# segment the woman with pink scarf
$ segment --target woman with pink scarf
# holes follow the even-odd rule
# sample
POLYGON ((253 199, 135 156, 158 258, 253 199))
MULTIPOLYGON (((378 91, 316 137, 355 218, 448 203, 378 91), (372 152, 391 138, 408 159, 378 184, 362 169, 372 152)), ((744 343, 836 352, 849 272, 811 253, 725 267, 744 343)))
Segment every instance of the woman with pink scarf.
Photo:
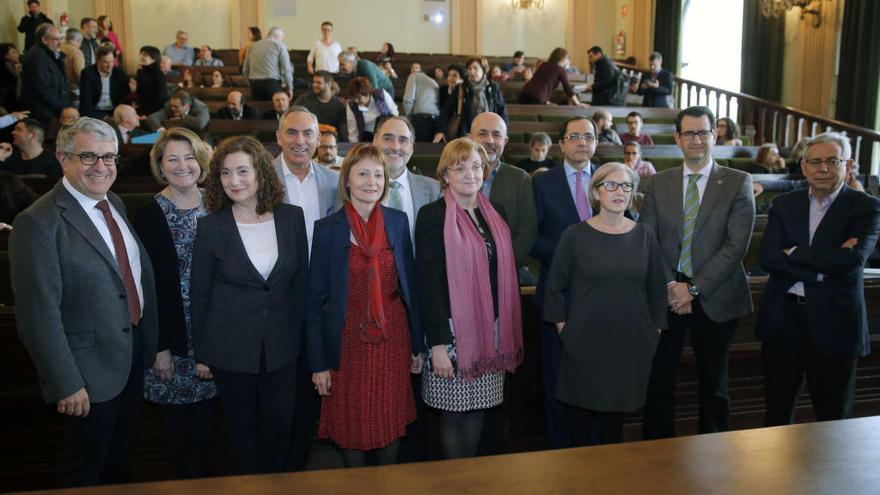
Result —
POLYGON ((437 168, 437 176, 443 188, 443 197, 419 210, 415 233, 417 270, 422 324, 429 353, 423 376, 423 398, 428 406, 441 410, 441 444, 447 458, 469 457, 476 454, 482 430, 485 410, 502 403, 505 373, 514 371, 522 361, 523 349, 519 292, 510 231, 500 206, 492 203, 480 192, 484 180, 489 174, 488 158, 482 146, 467 138, 452 140, 444 149, 437 168))

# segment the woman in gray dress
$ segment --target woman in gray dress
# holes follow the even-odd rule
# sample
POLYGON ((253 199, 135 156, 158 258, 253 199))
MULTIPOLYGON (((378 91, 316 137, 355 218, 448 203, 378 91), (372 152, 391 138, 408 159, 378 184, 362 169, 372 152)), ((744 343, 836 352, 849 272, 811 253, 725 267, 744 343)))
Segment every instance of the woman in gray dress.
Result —
POLYGON ((623 215, 631 203, 635 178, 631 169, 622 163, 608 163, 597 169, 591 181, 590 203, 599 213, 585 222, 572 225, 562 234, 550 268, 543 314, 546 321, 554 323, 561 339, 562 353, 557 386, 557 399, 565 404, 573 446, 613 443, 622 441, 624 413, 643 407, 653 357, 661 329, 666 326, 667 301, 663 262, 654 235, 642 224, 637 224, 623 215))

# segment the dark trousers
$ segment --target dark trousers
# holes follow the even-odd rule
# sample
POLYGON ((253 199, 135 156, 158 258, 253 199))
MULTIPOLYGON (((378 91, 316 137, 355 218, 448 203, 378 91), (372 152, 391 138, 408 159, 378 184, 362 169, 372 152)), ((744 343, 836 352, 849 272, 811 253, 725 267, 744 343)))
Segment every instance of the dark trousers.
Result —
POLYGON ((252 79, 248 82, 251 88, 251 99, 255 101, 271 101, 274 93, 285 90, 283 89, 281 80, 275 79, 252 79))
POLYGON ((160 411, 166 448, 177 478, 184 479, 204 477, 208 475, 208 454, 211 436, 214 425, 214 411, 217 400, 211 399, 188 404, 172 405, 160 405, 160 411))
POLYGON ((144 370, 143 359, 143 336, 139 328, 133 329, 132 363, 126 385, 117 396, 107 401, 90 404, 90 413, 84 417, 64 416, 64 436, 62 481, 65 486, 87 486, 130 482, 128 452, 136 437, 142 411, 144 370))
POLYGON ((432 142, 436 129, 436 124, 437 116, 429 114, 415 114, 410 117, 415 131, 415 142, 432 142))
POLYGON ((571 447, 579 447, 583 446, 622 443, 623 436, 624 412, 607 412, 591 410, 566 404, 565 408, 568 420, 569 430, 571 438, 571 447))
POLYGON ((857 358, 829 356, 816 346, 809 334, 806 305, 788 299, 784 308, 785 314, 784 323, 769 341, 762 343, 762 355, 765 379, 766 409, 765 426, 773 426, 793 423, 795 403, 800 393, 805 375, 814 411, 819 421, 845 419, 851 416, 854 394, 857 358))
POLYGON ((558 333, 552 324, 540 321, 541 373, 544 395, 544 409, 546 432, 551 448, 566 448, 570 446, 569 431, 564 406, 556 398, 556 388, 561 357, 561 344, 558 333))
POLYGON ((411 381, 412 389, 415 399, 417 411, 417 416, 415 421, 407 425, 406 435, 401 439, 399 457, 399 462, 403 463, 410 462, 418 462, 427 460, 426 436, 425 425, 425 418, 428 413, 427 407, 422 398, 422 378, 421 374, 411 374, 411 381))
POLYGON ((698 300, 694 300, 692 314, 681 316, 668 312, 668 329, 663 331, 654 357, 649 381, 643 428, 644 439, 675 437, 675 396, 678 371, 686 334, 689 330, 697 366, 699 385, 699 433, 708 433, 729 430, 730 409, 728 391, 728 350, 736 329, 737 320, 715 322, 707 318, 698 300))
MULTIPOLYGON (((312 445, 316 432, 316 427, 320 412, 321 400, 311 379, 311 375, 305 353, 301 353, 297 363, 296 396, 296 409, 293 416, 291 435, 285 466, 285 470, 300 471, 304 469, 308 461, 312 445)), ((301 349, 306 349, 304 337, 301 349)))
POLYGON ((295 363, 270 372, 266 371, 264 361, 259 374, 225 371, 213 367, 213 372, 220 397, 227 433, 230 470, 234 474, 245 474, 278 472, 282 470, 288 448, 295 405, 295 395, 297 368, 295 363))

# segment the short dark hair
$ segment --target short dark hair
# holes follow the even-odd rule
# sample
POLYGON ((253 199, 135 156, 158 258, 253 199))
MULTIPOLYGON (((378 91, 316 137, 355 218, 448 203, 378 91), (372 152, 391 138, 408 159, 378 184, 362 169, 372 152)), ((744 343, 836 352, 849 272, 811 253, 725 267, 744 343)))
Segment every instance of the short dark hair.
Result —
POLYGON ((317 77, 321 77, 327 85, 333 83, 333 74, 326 70, 317 70, 312 76, 312 78, 317 77))
POLYGON ((660 60, 662 63, 662 54, 659 52, 655 51, 650 53, 649 57, 649 61, 660 60))
POLYGON ((100 46, 96 53, 96 59, 99 59, 107 55, 113 55, 115 60, 115 47, 111 44, 107 43, 100 46))
POLYGON ((640 118, 644 123, 644 120, 643 116, 637 111, 633 111, 629 113, 628 113, 626 117, 628 119, 631 117, 636 117, 640 118))
POLYGON ((17 122, 19 123, 23 123, 28 132, 35 133, 37 141, 42 144, 45 138, 45 130, 41 122, 32 117, 28 117, 17 122))
POLYGON ((190 94, 184 90, 179 90, 172 94, 169 100, 172 98, 177 99, 184 105, 191 105, 193 100, 190 94))
POLYGON ((414 141, 415 139, 415 131, 413 125, 407 117, 399 115, 390 115, 380 119, 376 124, 374 128, 376 137, 378 136, 382 126, 387 122, 395 120, 403 122, 407 127, 410 133, 411 140, 414 141))
POLYGON ((82 28, 86 27, 89 23, 93 21, 97 22, 96 19, 89 17, 84 17, 83 19, 82 17, 80 24, 80 28, 82 28))
POLYGON ((139 53, 144 53, 155 61, 159 59, 161 55, 160 51, 157 47, 149 45, 140 47, 139 53))
POLYGON ((559 131, 558 139, 563 140, 565 135, 567 134, 567 130, 570 123, 575 121, 584 120, 588 121, 593 127, 594 134, 598 133, 596 124, 591 118, 584 116, 574 116, 570 117, 561 123, 559 131))
POLYGON ((524 52, 520 50, 514 51, 513 58, 517 58, 522 57, 524 56, 524 52))
POLYGON ((594 46, 589 49, 588 48, 588 53, 592 53, 596 54, 603 55, 603 51, 601 47, 599 46, 594 46))
POLYGON ((6 56, 10 51, 15 50, 17 51, 16 45, 12 43, 0 43, 0 59, 5 59, 6 56))
POLYGON ((27 3, 28 6, 32 4, 35 4, 40 5, 40 1, 38 0, 28 0, 27 3))
POLYGON ((466 72, 464 68, 459 64, 455 64, 453 63, 448 66, 446 70, 446 72, 447 76, 449 71, 454 71, 458 72, 459 76, 463 76, 466 72))
POLYGON ((321 23, 321 27, 327 26, 334 27, 333 23, 329 21, 324 21, 321 23))
POLYGON ((716 129, 716 122, 714 114, 708 106, 691 106, 680 111, 675 119, 675 125, 676 133, 681 132, 681 123, 684 117, 687 116, 697 118, 704 116, 708 117, 710 124, 710 129, 716 129))

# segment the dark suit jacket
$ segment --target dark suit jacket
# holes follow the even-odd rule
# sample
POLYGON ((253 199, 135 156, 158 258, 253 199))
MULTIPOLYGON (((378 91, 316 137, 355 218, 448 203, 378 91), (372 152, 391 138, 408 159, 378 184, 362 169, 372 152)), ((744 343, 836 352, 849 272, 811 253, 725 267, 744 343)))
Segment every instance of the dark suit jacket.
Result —
MULTIPOLYGON (((243 104, 241 120, 256 120, 260 118, 257 110, 254 108, 246 104, 243 104)), ((217 114, 217 118, 220 119, 233 120, 231 113, 228 108, 225 106, 218 110, 217 114)))
POLYGON ((770 209, 768 224, 762 240, 760 258, 762 268, 770 274, 755 327, 756 336, 764 342, 770 341, 783 323, 786 294, 792 285, 798 281, 804 282, 809 333, 818 350, 830 356, 848 358, 866 356, 870 351, 868 327, 863 289, 863 269, 875 246, 880 228, 880 200, 844 186, 839 195, 832 203, 815 232, 812 244, 809 240, 809 204, 808 189, 797 190, 775 198, 770 209), (858 244, 852 249, 840 247, 849 238, 858 238, 858 244), (789 256, 782 250, 798 246, 789 256), (823 280, 818 282, 818 274, 823 274, 823 280))
POLYGON ((194 353, 197 360, 226 371, 256 374, 261 371, 261 353, 265 351, 265 367, 270 372, 297 362, 305 319, 304 309, 307 295, 308 249, 303 211, 294 205, 278 204, 273 211, 278 245, 278 259, 268 279, 264 279, 250 261, 230 207, 200 219, 194 246, 191 279, 191 316, 194 353))
POLYGON ((31 110, 31 116, 47 126, 49 121, 54 117, 60 116, 62 109, 70 105, 67 77, 64 71, 64 54, 59 52, 59 58, 55 58, 51 50, 40 42, 22 56, 22 79, 21 104, 23 108, 31 110))
POLYGON ((157 111, 162 109, 169 97, 168 91, 164 76, 159 67, 159 61, 155 61, 154 63, 143 67, 139 69, 136 76, 138 101, 139 106, 138 111, 139 115, 149 115, 157 111))
POLYGON ((592 105, 600 106, 603 105, 609 105, 617 89, 617 77, 618 70, 616 66, 608 57, 604 55, 596 61, 594 65, 594 82, 592 88, 592 105))
POLYGON ((260 115, 260 119, 269 120, 273 120, 277 121, 281 119, 278 113, 273 109, 271 109, 264 112, 260 115))
MULTIPOLYGON (((667 97, 672 94, 674 87, 674 79, 672 73, 666 70, 661 68, 657 75, 657 79, 660 85, 656 88, 640 88, 637 93, 643 96, 643 102, 642 106, 647 107, 651 107, 666 108, 670 107, 670 103, 667 97)), ((647 73, 648 77, 650 77, 650 73, 647 73)), ((646 79, 641 80, 646 82, 646 79)))
MULTIPOLYGON (((348 299, 350 228, 344 207, 335 213, 316 222, 314 230, 309 275, 309 291, 306 308, 307 314, 307 331, 309 366, 314 373, 339 367, 343 330, 348 299)), ((392 251, 398 276, 398 289, 407 308, 412 354, 424 352, 424 339, 420 324, 414 260, 408 220, 403 212, 380 205, 384 215, 385 229, 389 246, 392 251)))
MULTIPOLYGON (((136 126, 130 133, 130 138, 132 138, 147 134, 150 132, 136 126)), ((131 144, 129 143, 123 143, 122 133, 121 132, 118 125, 114 125, 113 128, 115 132, 117 137, 117 141, 120 145, 123 144, 131 144)))
MULTIPOLYGON (((36 366, 44 399, 52 403, 69 396, 84 386, 92 403, 104 402, 117 396, 126 385, 131 371, 133 341, 125 288, 114 256, 83 208, 59 181, 53 189, 16 217, 10 241, 11 279, 16 298, 15 309, 18 333, 36 366)), ((140 327, 134 331, 142 332, 144 364, 148 366, 155 362, 157 331, 156 296, 151 260, 129 224, 130 230, 140 246, 141 277, 144 305, 140 327)), ((114 194, 108 192, 108 198, 118 212, 125 216, 125 204, 114 194)))
MULTIPOLYGON (((80 97, 79 110, 81 115, 95 118, 99 118, 103 115, 98 114, 96 107, 101 95, 102 86, 100 74, 96 65, 91 65, 82 70, 80 77, 80 97)), ((120 103, 121 98, 128 93, 128 77, 123 69, 119 67, 113 67, 110 78, 110 97, 113 108, 120 103)))
POLYGON ((96 62, 96 58, 97 54, 98 44, 97 40, 83 38, 80 49, 83 54, 86 67, 93 66, 96 62))
POLYGON ((508 224, 510 228, 515 256, 517 265, 522 264, 528 256, 535 241, 537 225, 532 185, 529 175, 519 168, 502 162, 499 170, 492 183, 490 194, 491 201, 502 205, 507 215, 508 224))

